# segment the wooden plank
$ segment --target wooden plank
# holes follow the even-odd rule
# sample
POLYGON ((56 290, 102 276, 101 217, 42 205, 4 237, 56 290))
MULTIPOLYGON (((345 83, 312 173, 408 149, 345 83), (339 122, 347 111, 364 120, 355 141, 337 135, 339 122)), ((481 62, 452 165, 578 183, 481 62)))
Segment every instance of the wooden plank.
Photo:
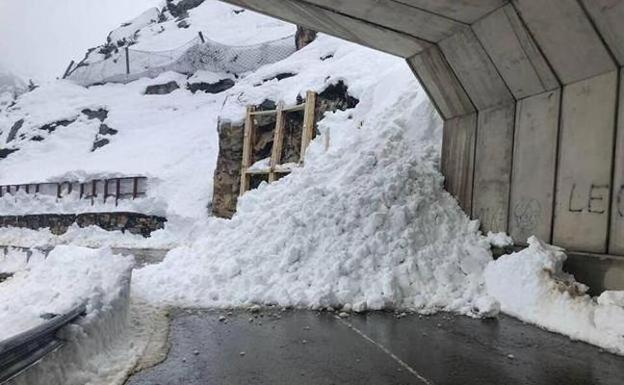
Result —
POLYGON ((272 173, 270 168, 263 168, 261 169, 248 169, 244 172, 248 175, 263 175, 272 173))
POLYGON ((551 241, 551 229, 552 225, 555 175, 557 156, 557 141, 561 91, 555 90, 518 101, 516 108, 516 124, 515 129, 509 227, 509 232, 516 244, 525 244, 528 238, 534 235, 547 242, 551 241))
POLYGON ((433 46, 416 55, 407 59, 408 64, 412 70, 416 75, 432 100, 441 116, 445 119, 450 119, 470 113, 475 112, 475 108, 456 76, 444 57, 438 46, 433 46))
POLYGON ((445 178, 445 189, 457 199, 461 207, 470 215, 472 204, 475 143, 477 122, 476 113, 474 113, 445 121, 443 131, 443 139, 441 164, 442 172, 445 178))
POLYGON ((472 27, 474 31, 516 99, 520 99, 545 92, 559 87, 558 81, 530 35, 523 25, 513 6, 508 5, 497 10, 475 23, 472 27))
POLYGON ((304 163, 303 162, 305 158, 305 153, 310 143, 314 137, 315 133, 315 116, 317 100, 317 94, 312 91, 308 91, 306 95, 306 100, 305 105, 303 125, 302 134, 302 138, 300 156, 300 163, 304 163))
POLYGON ((566 86, 563 91, 562 102, 558 170, 553 238, 554 244, 576 251, 605 253, 608 228, 612 170, 617 88, 617 71, 609 73, 566 86))
POLYGON ((275 110, 264 110, 260 111, 254 111, 249 114, 252 116, 267 116, 274 115, 278 112, 275 110))
POLYGON ((479 111, 478 118, 473 199, 473 217, 480 220, 482 229, 485 233, 489 231, 496 232, 507 231, 510 190, 512 161, 513 141, 515 118, 515 103, 501 107, 497 107, 489 110, 479 111))
POLYGON ((424 40, 362 20, 355 18, 302 1, 276 0, 223 0, 226 2, 293 23, 317 31, 322 32, 359 44, 401 57, 406 58, 414 55, 432 44, 424 40))
POLYGON ((276 181, 276 176, 274 171, 275 167, 281 163, 281 159, 283 150, 284 133, 285 123, 285 114, 283 110, 284 106, 283 102, 279 102, 277 108, 272 150, 272 154, 270 159, 270 163, 269 183, 276 181))
POLYGON ((253 157, 253 145, 255 133, 255 126, 252 114, 255 110, 255 106, 248 106, 247 109, 244 128, 243 149, 243 155, 241 169, 241 181, 239 194, 243 195, 249 188, 250 179, 246 171, 252 165, 253 157))
POLYGON ((514 100, 508 88, 472 30, 467 28, 461 32, 440 42, 440 47, 450 66, 453 70, 477 109, 481 110, 510 103, 514 100))

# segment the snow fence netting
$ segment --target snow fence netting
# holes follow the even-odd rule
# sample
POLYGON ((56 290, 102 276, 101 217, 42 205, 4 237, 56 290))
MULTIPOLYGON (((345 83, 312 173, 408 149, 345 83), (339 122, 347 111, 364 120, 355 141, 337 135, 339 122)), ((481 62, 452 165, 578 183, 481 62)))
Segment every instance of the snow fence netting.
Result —
POLYGON ((147 51, 131 49, 123 50, 105 60, 89 63, 80 63, 66 75, 68 79, 85 86, 110 82, 119 83, 126 83, 144 77, 155 77, 164 72, 171 71, 188 74, 201 70, 239 74, 256 70, 265 65, 277 62, 286 58, 294 53, 296 49, 294 35, 283 38, 258 44, 245 46, 230 46, 207 39, 203 40, 198 36, 185 44, 174 49, 163 51, 147 51))

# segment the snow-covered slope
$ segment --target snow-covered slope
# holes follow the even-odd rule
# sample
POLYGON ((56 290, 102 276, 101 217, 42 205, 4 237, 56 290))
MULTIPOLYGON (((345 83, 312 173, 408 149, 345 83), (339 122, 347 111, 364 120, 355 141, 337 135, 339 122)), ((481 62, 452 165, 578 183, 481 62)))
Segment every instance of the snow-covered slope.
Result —
POLYGON ((21 94, 26 91, 27 87, 26 83, 19 77, 13 73, 7 70, 0 66, 0 112, 13 102, 15 98, 21 94))
MULTIPOLYGON (((218 94, 193 93, 186 88, 188 82, 199 82, 234 78, 230 74, 201 72, 191 78, 175 73, 164 73, 156 79, 143 79, 126 85, 108 84, 86 88, 67 81, 58 81, 47 84, 19 98, 16 105, 0 113, 0 147, 19 150, 1 160, 0 184, 14 184, 64 180, 82 180, 123 175, 146 175, 151 179, 147 199, 137 203, 137 211, 168 216, 170 228, 183 227, 186 234, 187 224, 208 218, 212 191, 212 179, 217 153, 217 122, 226 99, 234 119, 241 119, 245 103, 274 96, 275 82, 263 82, 264 78, 282 70, 279 66, 257 73, 244 74, 231 91, 218 94), (145 95, 147 86, 174 81, 181 87, 168 95, 145 95), (106 111, 103 118, 92 118, 87 111, 106 111), (103 138, 109 143, 99 149, 94 145, 103 138), (14 129, 21 120, 21 127, 14 129)), ((294 26, 214 1, 205 1, 199 7, 189 10, 184 22, 196 29, 177 27, 179 17, 168 16, 157 24, 143 23, 143 28, 132 33, 133 48, 164 49, 197 36, 197 31, 201 29, 207 38, 212 37, 229 44, 261 42, 290 35, 294 32, 294 26)), ((27 198, 23 201, 9 197, 0 202, 0 209, 7 213, 19 214, 22 206, 24 213, 47 212, 51 209, 46 202, 33 202, 27 198)), ((316 48, 291 59, 293 70, 301 70, 301 62, 320 62, 316 48)), ((88 208, 92 211, 124 210, 129 208, 101 204, 88 208)), ((314 69, 305 70, 300 79, 311 79, 314 69)), ((294 90, 305 92, 308 82, 300 82, 294 90)), ((314 78, 316 88, 324 87, 327 83, 314 78)), ((97 49, 90 52, 89 58, 100 55, 97 49)), ((117 29, 112 35, 117 39, 123 34, 117 29)), ((332 73, 331 66, 327 66, 323 73, 332 73)))

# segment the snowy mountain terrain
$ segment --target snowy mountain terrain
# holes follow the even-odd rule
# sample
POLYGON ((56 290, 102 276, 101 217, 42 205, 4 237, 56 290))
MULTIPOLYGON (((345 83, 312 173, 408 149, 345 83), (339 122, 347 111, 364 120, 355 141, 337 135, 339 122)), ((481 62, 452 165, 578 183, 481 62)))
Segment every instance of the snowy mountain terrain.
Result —
POLYGON ((14 101, 20 94, 24 93, 27 89, 26 82, 16 75, 9 71, 0 67, 0 112, 4 109, 14 101))
MULTIPOLYGON (((150 238, 98 229, 72 227, 65 235, 54 235, 48 230, 0 228, 0 244, 29 247, 37 246, 56 247, 48 264, 71 285, 75 284, 61 271, 67 256, 89 254, 78 261, 105 270, 107 265, 89 261, 89 256, 112 258, 107 246, 172 248, 161 263, 133 270, 132 301, 159 308, 167 306, 220 308, 276 305, 312 309, 339 309, 346 312, 389 309, 425 313, 450 311, 475 317, 495 316, 499 309, 526 320, 624 354, 624 298, 611 292, 598 299, 585 295, 587 288, 562 272, 563 252, 532 239, 530 249, 492 261, 491 243, 508 243, 505 234, 481 235, 478 222, 468 219, 453 197, 444 190, 439 165, 443 123, 404 60, 321 34, 314 42, 282 59, 243 73, 197 70, 193 73, 155 72, 137 80, 86 86, 70 78, 43 85, 18 97, 15 104, 0 111, 0 148, 8 150, 0 163, 0 186, 72 179, 80 181, 118 176, 139 175, 149 177, 147 196, 115 206, 112 202, 69 204, 65 201, 22 194, 0 197, 0 211, 6 215, 76 211, 134 211, 167 217, 166 229, 155 231, 150 238), (325 114, 318 124, 319 134, 306 153, 305 166, 274 183, 264 184, 240 198, 236 215, 230 220, 211 217, 209 208, 218 147, 217 123, 244 121, 246 105, 259 104, 268 99, 292 105, 308 90, 321 91, 341 81, 359 102, 355 108, 325 114), (227 79, 231 87, 213 93, 193 90, 192 84, 216 84, 227 79), (541 306, 553 310, 567 321, 557 322, 549 312, 536 311, 541 306), (78 246, 105 248, 94 253, 78 246), (150 93, 154 86, 163 92, 150 93)), ((106 43, 89 51, 79 67, 87 68, 94 63, 121 61, 126 47, 149 52, 174 50, 196 39, 200 30, 205 38, 230 47, 264 43, 291 37, 295 26, 212 0, 171 1, 145 12, 109 34, 106 43)), ((13 249, 11 258, 0 258, 0 272, 11 271, 22 282, 37 278, 45 264, 22 262, 23 255, 13 249)), ((63 296, 53 311, 60 312, 79 301, 113 301, 98 293, 112 290, 97 277, 80 297, 63 296)), ((78 369, 59 369, 59 383, 78 384, 92 368, 86 363, 78 369)), ((134 357, 126 357, 119 370, 130 370, 134 357)), ((118 266, 111 274, 123 278, 125 271, 118 266)), ((99 347, 104 350, 115 344, 110 341, 99 347)), ((119 266, 126 266, 128 259, 118 259, 119 266)), ((11 311, 15 302, 0 311, 11 311)))

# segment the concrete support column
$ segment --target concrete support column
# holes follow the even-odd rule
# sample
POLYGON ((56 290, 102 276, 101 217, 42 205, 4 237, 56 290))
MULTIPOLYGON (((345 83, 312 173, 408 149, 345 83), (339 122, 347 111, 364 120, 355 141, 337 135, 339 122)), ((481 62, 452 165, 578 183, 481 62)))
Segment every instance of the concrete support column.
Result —
POLYGON ((524 243, 530 236, 534 235, 546 241, 551 241, 551 235, 557 155, 560 102, 561 90, 554 90, 526 98, 518 101, 516 109, 514 148, 509 219, 509 234, 520 244, 524 243))

